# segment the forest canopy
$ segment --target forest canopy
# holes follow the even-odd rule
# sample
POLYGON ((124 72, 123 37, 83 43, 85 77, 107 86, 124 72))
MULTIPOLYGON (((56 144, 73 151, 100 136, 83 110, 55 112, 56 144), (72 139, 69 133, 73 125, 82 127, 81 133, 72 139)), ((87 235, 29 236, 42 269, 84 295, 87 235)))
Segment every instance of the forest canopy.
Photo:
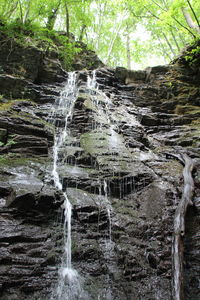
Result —
POLYGON ((152 64, 166 63, 173 59, 186 45, 198 39, 200 34, 200 0, 93 0, 0 0, 0 26, 6 26, 11 29, 19 25, 39 35, 41 30, 52 31, 65 31, 67 37, 69 41, 72 36, 77 40, 82 41, 87 44, 90 49, 94 50, 105 64, 115 67, 120 65, 129 68, 145 67, 152 64))

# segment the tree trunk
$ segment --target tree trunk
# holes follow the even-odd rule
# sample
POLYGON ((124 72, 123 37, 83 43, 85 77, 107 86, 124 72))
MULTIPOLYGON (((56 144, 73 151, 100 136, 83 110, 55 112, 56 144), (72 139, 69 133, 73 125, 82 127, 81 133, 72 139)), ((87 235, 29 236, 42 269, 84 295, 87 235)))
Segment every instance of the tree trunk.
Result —
POLYGON ((158 37, 160 36, 157 37, 160 43, 161 49, 162 47, 162 51, 164 58, 165 58, 169 59, 171 62, 172 58, 169 53, 166 49, 165 46, 164 47, 162 40, 158 37))
POLYGON ((86 27, 86 26, 84 23, 81 28, 80 36, 79 37, 79 41, 82 41, 83 39, 84 34, 86 27))
POLYGON ((16 10, 18 5, 18 1, 17 1, 13 3, 12 2, 12 6, 8 12, 5 11, 7 10, 4 11, 3 16, 6 16, 7 19, 9 19, 15 11, 16 10))
POLYGON ((105 11, 107 4, 108 3, 98 3, 99 7, 99 16, 98 16, 99 18, 98 27, 96 31, 97 31, 97 35, 96 46, 95 45, 97 52, 99 49, 101 38, 101 32, 102 26, 103 16, 105 15, 105 11))
POLYGON ((49 14, 46 26, 48 28, 46 29, 53 30, 54 26, 57 16, 58 12, 61 2, 61 0, 59 0, 57 4, 57 7, 52 10, 49 14))
POLYGON ((165 34, 164 32, 163 35, 167 43, 167 44, 169 47, 173 55, 175 56, 176 54, 173 48, 166 35, 165 34))
POLYGON ((69 19, 69 11, 67 3, 67 1, 65 1, 64 6, 65 6, 65 10, 66 24, 66 33, 69 40, 69 34, 70 36, 69 32, 69 28, 70 24, 69 19))
POLYGON ((23 24, 23 12, 21 0, 18 0, 18 2, 20 9, 20 19, 23 24))
POLYGON ((28 0, 27 6, 24 16, 23 21, 24 25, 26 23, 29 16, 31 3, 31 0, 28 0))
POLYGON ((200 24, 196 14, 189 0, 187 0, 187 2, 192 12, 197 23, 199 30, 200 28, 200 24))
POLYGON ((191 16, 189 12, 188 12, 186 8, 182 8, 182 11, 186 21, 189 27, 193 29, 198 33, 200 33, 200 27, 193 21, 191 16))
POLYGON ((172 28, 170 31, 173 39, 177 48, 177 49, 180 53, 180 48, 177 40, 174 34, 172 28))
POLYGON ((127 25, 127 30, 126 43, 127 57, 127 67, 130 71, 131 67, 131 62, 130 47, 130 34, 128 30, 128 26, 127 25))
POLYGON ((121 22, 116 30, 115 34, 112 40, 111 41, 108 51, 107 57, 106 64, 108 64, 110 57, 110 56, 112 52, 115 41, 118 35, 122 25, 123 19, 123 17, 121 21, 121 22))

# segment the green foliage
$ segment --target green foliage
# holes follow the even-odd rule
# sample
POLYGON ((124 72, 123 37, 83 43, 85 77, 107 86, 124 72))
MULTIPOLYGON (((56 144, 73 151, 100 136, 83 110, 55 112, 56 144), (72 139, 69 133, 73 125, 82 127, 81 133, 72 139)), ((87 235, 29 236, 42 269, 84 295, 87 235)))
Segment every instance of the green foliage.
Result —
POLYGON ((185 60, 191 67, 200 62, 200 46, 197 44, 195 44, 192 49, 189 49, 184 57, 185 60))
POLYGON ((76 45, 75 41, 69 41, 69 38, 64 34, 62 35, 54 30, 49 30, 48 28, 42 27, 35 23, 29 23, 22 24, 20 20, 15 20, 10 23, 4 23, 3 27, 2 27, 1 31, 7 38, 12 39, 14 38, 18 44, 35 46, 40 48, 46 51, 49 50, 55 49, 58 53, 64 68, 70 71, 70 67, 75 55, 79 53, 82 49, 76 45))
POLYGON ((59 56, 64 68, 68 70, 70 70, 71 65, 73 61, 74 57, 81 49, 80 48, 76 48, 75 42, 69 42, 69 39, 65 36, 60 35, 62 36, 57 36, 57 40, 59 43, 59 56))
MULTIPOLYGON (((112 66, 120 65, 127 66, 128 53, 130 55, 132 66, 139 64, 144 67, 153 64, 163 62, 167 62, 176 56, 184 46, 194 40, 199 38, 200 29, 199 25, 200 11, 200 1, 194 0, 164 0, 160 1, 156 0, 86 0, 77 0, 75 1, 65 0, 0 0, 0 23, 1 31, 6 31, 11 38, 15 38, 22 43, 35 43, 32 38, 37 39, 40 46, 46 48, 57 47, 59 50, 59 55, 65 67, 69 69, 74 56, 81 50, 76 47, 75 40, 82 40, 97 53, 104 62, 112 66), (62 35, 58 37, 54 29, 64 31, 66 31, 66 36, 62 35), (184 11, 189 15, 192 25, 188 24, 184 11), (69 32, 73 32, 75 39, 71 38, 69 32)), ((197 53, 193 53, 185 58, 189 61, 193 61, 192 57, 197 55, 197 53)))

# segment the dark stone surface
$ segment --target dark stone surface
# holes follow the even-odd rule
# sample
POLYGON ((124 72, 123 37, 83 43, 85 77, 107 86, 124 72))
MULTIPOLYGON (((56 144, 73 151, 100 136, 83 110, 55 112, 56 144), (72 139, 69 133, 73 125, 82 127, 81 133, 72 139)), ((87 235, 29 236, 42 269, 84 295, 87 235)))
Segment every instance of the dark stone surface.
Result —
MULTIPOLYGON (((79 93, 70 122, 70 139, 65 141, 65 145, 59 153, 58 170, 68 197, 73 206, 72 215, 72 257, 73 265, 83 280, 83 287, 87 295, 86 300, 134 300, 138 299, 159 300, 171 300, 171 245, 174 213, 182 193, 182 165, 177 161, 168 157, 166 153, 176 153, 187 152, 197 163, 199 159, 199 122, 198 105, 191 101, 198 97, 196 81, 192 82, 185 75, 184 67, 172 66, 153 67, 148 81, 144 70, 138 73, 132 72, 133 86, 125 85, 127 69, 119 69, 115 70, 103 68, 96 71, 99 93, 96 103, 86 87, 88 71, 81 71, 79 75, 79 93), (192 109, 181 109, 176 105, 192 105, 192 109), (110 209, 111 219, 107 210, 110 209)), ((47 58, 42 67, 39 63, 40 52, 29 49, 26 58, 34 56, 36 67, 32 72, 27 68, 27 78, 16 78, 16 73, 10 74, 9 70, 18 56, 17 51, 7 67, 8 74, 1 75, 2 88, 7 108, 0 111, 0 169, 1 173, 0 182, 0 248, 0 300, 43 300, 50 299, 50 295, 58 279, 58 272, 63 250, 63 215, 62 206, 64 199, 63 194, 54 187, 52 176, 53 138, 56 123, 60 131, 63 127, 65 116, 56 113, 51 121, 52 108, 59 96, 62 86, 59 81, 63 74, 55 57, 47 58), (8 98, 11 90, 12 97, 19 98, 25 92, 34 102, 27 99, 20 99, 11 104, 8 98)), ((199 296, 198 282, 199 272, 199 215, 200 179, 198 168, 195 174, 195 197, 194 206, 187 214, 185 245, 185 278, 186 300, 196 300, 199 296)))

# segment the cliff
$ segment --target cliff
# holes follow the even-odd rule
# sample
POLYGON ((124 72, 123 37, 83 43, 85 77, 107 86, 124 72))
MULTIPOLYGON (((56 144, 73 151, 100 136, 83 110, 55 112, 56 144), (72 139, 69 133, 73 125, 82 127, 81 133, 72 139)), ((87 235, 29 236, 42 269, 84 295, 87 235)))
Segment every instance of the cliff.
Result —
MULTIPOLYGON (((181 198, 183 189, 182 164, 172 156, 176 154, 186 154, 193 159, 195 166, 193 173, 195 192, 192 206, 187 210, 184 244, 184 268, 185 300, 195 300, 199 298, 199 267, 198 262, 200 258, 199 238, 200 230, 200 174, 199 170, 200 146, 200 91, 199 87, 200 71, 199 54, 190 49, 170 65, 153 67, 143 71, 130 71, 123 68, 111 69, 103 66, 94 54, 77 54, 72 68, 76 69, 76 85, 77 93, 68 128, 70 132, 67 139, 60 148, 57 169, 64 188, 72 205, 72 265, 79 273, 84 293, 76 299, 124 300, 129 299, 170 300, 172 292, 172 239, 175 210, 181 198), (90 70, 97 68, 95 72, 90 70)), ((0 44, 0 87, 1 91, 0 108, 0 207, 1 213, 0 250, 0 300, 57 299, 54 292, 58 279, 58 272, 63 250, 63 192, 55 187, 52 173, 54 160, 55 141, 54 137, 58 131, 65 127, 65 116, 55 108, 69 76, 61 62, 57 51, 43 47, 19 44, 14 38, 10 39, 2 34, 0 44)))

